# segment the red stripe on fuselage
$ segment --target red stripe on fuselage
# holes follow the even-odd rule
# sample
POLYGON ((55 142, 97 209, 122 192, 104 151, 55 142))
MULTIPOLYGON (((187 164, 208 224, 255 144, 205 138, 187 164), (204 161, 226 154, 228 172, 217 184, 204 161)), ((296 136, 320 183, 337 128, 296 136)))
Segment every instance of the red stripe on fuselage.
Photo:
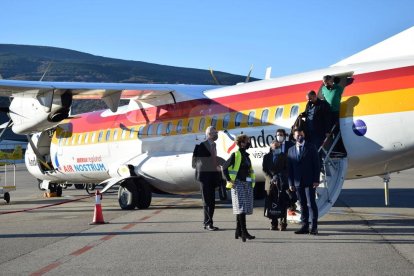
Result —
MULTIPOLYGON (((60 126, 68 131, 75 133, 105 129, 110 128, 117 128, 121 126, 128 127, 145 124, 149 122, 165 121, 200 116, 211 116, 215 114, 234 112, 245 110, 261 108, 304 102, 306 93, 311 90, 319 91, 321 85, 321 81, 316 81, 305 83, 257 91, 253 91, 236 95, 220 97, 212 99, 199 99, 154 107, 138 110, 134 110, 124 114, 101 117, 102 111, 89 113, 60 126)), ((399 89, 410 88, 414 87, 414 66, 367 73, 353 76, 354 79, 352 84, 347 86, 344 92, 343 96, 352 96, 399 89)))

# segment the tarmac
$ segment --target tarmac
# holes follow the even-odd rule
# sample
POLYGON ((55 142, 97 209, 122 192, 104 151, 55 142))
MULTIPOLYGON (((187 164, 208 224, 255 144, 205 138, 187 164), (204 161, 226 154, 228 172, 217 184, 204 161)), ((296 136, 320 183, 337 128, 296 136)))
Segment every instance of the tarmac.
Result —
MULTIPOLYGON (((218 201, 214 218, 219 231, 210 232, 202 229, 202 213, 200 195, 182 196, 154 195, 150 209, 126 211, 119 209, 116 191, 104 195, 102 202, 103 214, 106 224, 91 226, 95 201, 83 190, 76 190, 73 186, 65 189, 61 198, 44 198, 43 193, 37 189, 37 180, 30 176, 23 165, 18 165, 16 172, 17 190, 12 192, 10 205, 0 198, 0 275, 120 275, 124 274, 155 275, 339 275, 414 275, 414 169, 391 175, 390 190, 390 207, 384 207, 383 181, 378 177, 347 181, 334 208, 320 220, 318 236, 293 234, 301 226, 289 223, 287 232, 269 231, 270 221, 263 216, 263 201, 255 201, 254 214, 246 218, 249 232, 257 238, 246 242, 234 238, 235 220, 230 201, 218 201)), ((0 172, 0 177, 4 178, 4 172, 0 172)))

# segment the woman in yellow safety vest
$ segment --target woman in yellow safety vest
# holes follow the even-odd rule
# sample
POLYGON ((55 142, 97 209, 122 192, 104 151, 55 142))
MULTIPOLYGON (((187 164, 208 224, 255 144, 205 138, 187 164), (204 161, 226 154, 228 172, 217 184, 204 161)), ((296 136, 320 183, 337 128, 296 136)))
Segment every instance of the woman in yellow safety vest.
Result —
POLYGON ((235 139, 239 148, 237 152, 232 153, 230 157, 223 166, 223 171, 227 179, 227 188, 231 188, 232 203, 233 209, 233 214, 236 214, 236 218, 237 222, 236 227, 235 237, 237 240, 240 236, 245 243, 246 239, 250 240, 256 237, 249 234, 246 227, 246 215, 249 215, 253 213, 253 189, 255 185, 255 176, 249 156, 249 155, 246 151, 250 146, 250 138, 246 135, 240 135, 235 139))

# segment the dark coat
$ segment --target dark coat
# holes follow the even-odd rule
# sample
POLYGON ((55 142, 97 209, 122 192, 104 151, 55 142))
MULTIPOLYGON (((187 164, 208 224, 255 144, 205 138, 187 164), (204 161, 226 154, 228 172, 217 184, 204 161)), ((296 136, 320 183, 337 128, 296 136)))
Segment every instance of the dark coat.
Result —
POLYGON ((214 180, 215 181, 221 181, 222 176, 220 172, 218 171, 216 166, 220 164, 222 159, 217 157, 217 165, 213 160, 212 156, 210 143, 208 141, 204 141, 198 145, 196 145, 193 154, 193 169, 195 166, 196 172, 196 179, 201 182, 214 180))
POLYGON ((288 180, 287 178, 288 174, 287 157, 287 153, 280 153, 274 163, 273 160, 273 152, 271 149, 270 152, 266 154, 263 158, 262 167, 263 171, 266 175, 268 178, 272 179, 277 175, 281 176, 282 185, 281 189, 285 190, 288 189, 288 180))
POLYGON ((296 146, 291 147, 288 152, 288 178, 289 186, 302 187, 311 187, 315 183, 319 183, 320 179, 320 167, 319 156, 316 147, 311 143, 305 142, 302 155, 300 159, 298 159, 296 146))
POLYGON ((315 105, 315 109, 313 119, 311 123, 308 119, 308 113, 309 109, 311 106, 311 102, 308 102, 305 109, 304 116, 306 119, 306 126, 305 128, 308 132, 312 123, 313 127, 313 131, 314 131, 316 135, 320 135, 324 137, 324 135, 330 131, 331 121, 331 116, 330 107, 328 103, 324 100, 317 98, 317 99, 314 105, 315 105))

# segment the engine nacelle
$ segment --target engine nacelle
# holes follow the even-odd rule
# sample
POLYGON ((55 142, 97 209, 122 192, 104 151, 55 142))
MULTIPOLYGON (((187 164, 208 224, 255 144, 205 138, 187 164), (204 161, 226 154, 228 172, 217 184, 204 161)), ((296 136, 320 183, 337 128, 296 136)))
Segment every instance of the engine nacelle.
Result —
POLYGON ((14 97, 9 108, 9 115, 13 123, 12 129, 14 133, 21 134, 29 134, 35 132, 41 132, 55 126, 61 121, 68 118, 72 101, 72 95, 70 91, 48 91, 43 93, 31 94, 20 94, 14 97))

